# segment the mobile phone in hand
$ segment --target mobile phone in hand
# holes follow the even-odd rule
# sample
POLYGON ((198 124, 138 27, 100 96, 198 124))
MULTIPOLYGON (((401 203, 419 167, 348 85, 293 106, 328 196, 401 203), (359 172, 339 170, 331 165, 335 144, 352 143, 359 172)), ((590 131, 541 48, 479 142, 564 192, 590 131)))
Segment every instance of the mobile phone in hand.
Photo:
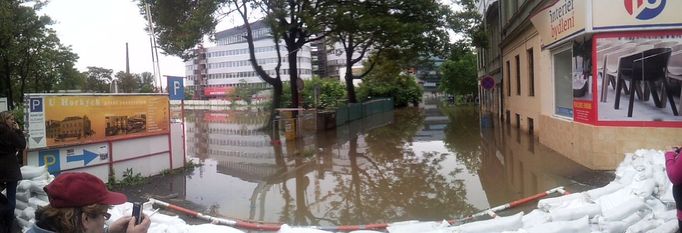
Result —
POLYGON ((133 202, 133 209, 132 216, 135 217, 135 224, 137 225, 141 223, 142 219, 142 212, 141 210, 142 204, 138 202, 133 202))

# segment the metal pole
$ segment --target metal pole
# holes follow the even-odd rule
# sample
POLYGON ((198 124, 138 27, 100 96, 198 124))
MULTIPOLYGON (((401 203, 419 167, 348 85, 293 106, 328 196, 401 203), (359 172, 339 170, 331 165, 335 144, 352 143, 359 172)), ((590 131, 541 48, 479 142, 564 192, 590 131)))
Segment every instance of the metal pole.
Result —
POLYGON ((158 85, 158 89, 159 93, 163 93, 163 89, 161 79, 158 54, 156 41, 155 38, 155 33, 152 16, 151 14, 150 7, 148 3, 145 3, 146 14, 147 16, 148 24, 150 35, 150 41, 152 53, 153 70, 154 70, 155 81, 158 85))

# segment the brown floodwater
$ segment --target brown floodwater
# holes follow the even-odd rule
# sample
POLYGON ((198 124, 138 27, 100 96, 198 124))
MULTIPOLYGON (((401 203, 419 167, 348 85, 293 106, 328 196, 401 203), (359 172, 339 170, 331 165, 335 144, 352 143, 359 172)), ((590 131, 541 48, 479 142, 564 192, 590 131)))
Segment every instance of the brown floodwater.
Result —
MULTIPOLYGON (((224 217, 296 225, 352 225, 403 221, 457 219, 490 208, 561 186, 572 192, 582 191, 607 184, 614 177, 611 172, 591 171, 539 144, 533 136, 511 127, 500 125, 500 121, 478 112, 475 106, 442 106, 428 104, 375 115, 322 133, 309 133, 298 140, 273 143, 272 131, 261 130, 269 118, 266 111, 250 110, 186 110, 186 155, 201 166, 189 173, 152 177, 146 185, 123 189, 133 200, 154 197, 201 212, 224 217)), ((511 213, 532 209, 532 204, 504 212, 511 213)))

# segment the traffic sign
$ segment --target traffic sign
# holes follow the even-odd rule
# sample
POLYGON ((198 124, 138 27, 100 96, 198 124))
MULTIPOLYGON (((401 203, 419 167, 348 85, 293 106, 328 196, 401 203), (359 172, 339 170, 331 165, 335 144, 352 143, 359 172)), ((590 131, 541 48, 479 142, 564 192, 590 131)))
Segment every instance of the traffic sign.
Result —
POLYGON ((486 76, 481 79, 481 85, 483 88, 487 90, 492 89, 495 85, 495 81, 493 77, 489 76, 486 76))
POLYGON ((170 100, 183 100, 184 98, 184 77, 172 76, 167 76, 168 90, 170 100))

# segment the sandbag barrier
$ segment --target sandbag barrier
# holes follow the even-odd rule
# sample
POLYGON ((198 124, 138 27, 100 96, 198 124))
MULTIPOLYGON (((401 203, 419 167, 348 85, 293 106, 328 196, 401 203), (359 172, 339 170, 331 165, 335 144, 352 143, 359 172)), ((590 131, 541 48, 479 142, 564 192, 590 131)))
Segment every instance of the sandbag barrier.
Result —
POLYGON ((487 209, 462 219, 456 220, 451 220, 447 223, 453 224, 466 222, 481 216, 488 215, 493 218, 497 217, 497 212, 511 208, 517 207, 539 199, 547 196, 553 193, 557 192, 563 195, 571 194, 569 192, 564 190, 564 186, 560 186, 534 195, 529 197, 524 198, 514 201, 495 207, 487 209))
MULTIPOLYGON (((149 197, 149 203, 158 205, 167 209, 183 213, 196 218, 202 219, 214 224, 220 224, 243 229, 265 231, 279 231, 283 224, 279 223, 266 224, 262 224, 240 220, 234 220, 210 216, 172 204, 149 197)), ((514 201, 492 208, 485 210, 461 219, 446 221, 450 224, 463 223, 484 215, 488 215, 492 217, 497 217, 496 212, 520 206, 547 196, 553 193, 559 193, 563 195, 570 194, 569 192, 565 191, 563 185, 531 196, 514 201)), ((353 225, 337 226, 307 226, 304 228, 316 229, 326 231, 348 232, 362 230, 381 230, 385 229, 390 225, 387 223, 381 223, 379 224, 353 225)))

